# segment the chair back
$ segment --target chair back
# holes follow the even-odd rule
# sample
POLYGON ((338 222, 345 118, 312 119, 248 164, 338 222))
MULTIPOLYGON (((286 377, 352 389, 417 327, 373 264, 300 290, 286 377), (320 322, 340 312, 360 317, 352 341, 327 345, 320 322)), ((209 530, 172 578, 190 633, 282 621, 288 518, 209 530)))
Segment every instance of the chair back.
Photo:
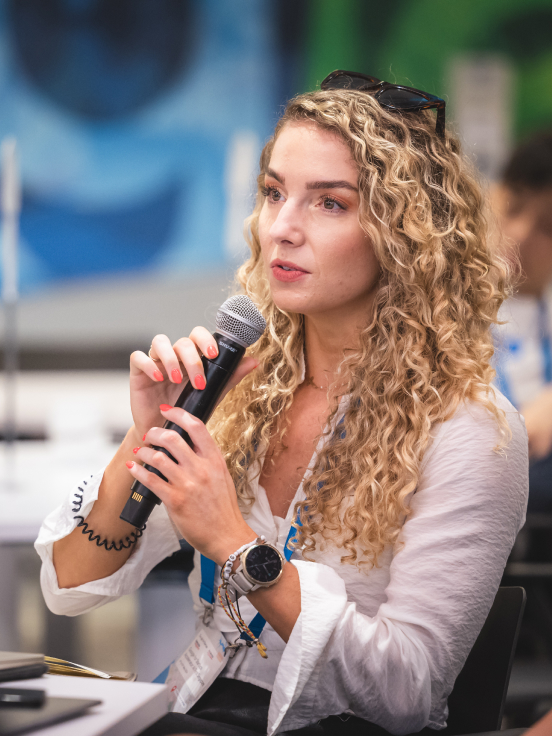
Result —
POLYGON ((452 692, 448 699, 449 715, 446 730, 439 733, 454 735, 500 730, 513 660, 526 599, 525 590, 521 587, 500 587, 485 623, 456 681, 452 692))

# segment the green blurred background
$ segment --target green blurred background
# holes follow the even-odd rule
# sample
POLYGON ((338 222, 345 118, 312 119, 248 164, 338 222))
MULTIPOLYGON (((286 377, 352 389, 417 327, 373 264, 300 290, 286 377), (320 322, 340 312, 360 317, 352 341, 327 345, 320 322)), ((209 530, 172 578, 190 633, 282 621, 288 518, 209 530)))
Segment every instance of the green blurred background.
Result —
POLYGON ((552 123, 552 0, 387 0, 383 3, 364 0, 312 0, 309 5, 307 27, 306 89, 314 89, 330 70, 340 68, 363 71, 386 80, 414 86, 447 98, 451 66, 455 58, 464 55, 495 55, 506 62, 512 72, 512 95, 513 109, 512 132, 515 141, 552 123))

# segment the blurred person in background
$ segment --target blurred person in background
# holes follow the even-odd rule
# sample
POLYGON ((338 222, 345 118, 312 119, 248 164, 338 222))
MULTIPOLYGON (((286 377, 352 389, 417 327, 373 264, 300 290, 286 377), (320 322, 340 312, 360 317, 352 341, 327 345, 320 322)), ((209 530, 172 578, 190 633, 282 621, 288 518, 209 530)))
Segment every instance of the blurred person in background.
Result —
POLYGON ((503 243, 514 252, 518 248, 521 276, 516 293, 503 304, 498 318, 505 323, 496 327, 496 353, 497 385, 524 416, 529 440, 530 476, 529 511, 552 513, 552 223, 552 130, 534 136, 518 147, 505 169, 502 181, 493 194, 493 203, 498 216, 503 243))
POLYGON ((216 680, 187 713, 171 713, 147 730, 148 736, 188 732, 220 735, 295 732, 299 735, 434 732, 446 727, 448 696, 492 605, 511 547, 524 519, 527 490, 527 437, 518 412, 491 384, 493 344, 490 331, 508 289, 508 265, 489 245, 481 190, 461 154, 457 139, 445 131, 444 101, 419 91, 407 91, 347 72, 332 73, 319 90, 292 99, 261 157, 256 205, 250 221, 250 256, 238 272, 239 289, 257 304, 268 324, 263 337, 249 349, 209 427, 173 405, 185 379, 201 390, 206 385, 200 355, 216 356, 217 342, 203 326, 173 344, 163 334, 154 337, 149 355, 138 351, 131 356, 131 404, 135 422, 108 468, 94 475, 45 520, 35 547, 43 559, 42 588, 49 608, 58 614, 77 615, 135 590, 158 561, 178 550, 181 536, 196 548, 195 568, 189 579, 199 626, 205 626, 201 554, 223 568, 235 571, 235 555, 262 534, 281 551, 288 549, 289 530, 298 539, 291 558, 264 587, 249 588, 240 599, 241 616, 249 623, 259 612, 266 621, 259 650, 239 639, 221 597, 210 612, 210 626, 240 646, 216 680), (133 476, 161 497, 142 536, 119 518, 133 476), (93 543, 76 524, 82 516, 102 541, 121 543, 118 552, 93 543), (166 419, 182 427, 192 437, 195 453, 176 432, 161 428, 166 419), (160 470, 162 478, 146 470, 142 462, 160 470))

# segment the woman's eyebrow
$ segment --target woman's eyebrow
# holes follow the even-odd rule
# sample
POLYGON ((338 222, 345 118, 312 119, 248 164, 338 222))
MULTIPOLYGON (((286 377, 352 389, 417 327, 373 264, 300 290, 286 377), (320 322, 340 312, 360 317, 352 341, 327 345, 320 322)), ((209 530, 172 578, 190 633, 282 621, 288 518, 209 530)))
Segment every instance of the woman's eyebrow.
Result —
POLYGON ((331 189, 342 188, 351 190, 357 192, 358 188, 354 186, 346 180, 332 180, 328 181, 319 181, 311 182, 306 185, 306 188, 310 190, 315 189, 331 189))
MULTIPOLYGON (((332 189, 343 188, 358 192, 358 188, 354 186, 349 182, 345 180, 330 180, 326 181, 316 181, 308 183, 306 186, 307 190, 332 189)), ((285 184, 285 178, 272 169, 267 167, 266 174, 281 184, 285 184)))
POLYGON ((271 177, 272 178, 273 178, 281 184, 284 185, 285 181, 284 177, 280 175, 272 169, 271 168, 267 168, 266 173, 266 175, 271 177))

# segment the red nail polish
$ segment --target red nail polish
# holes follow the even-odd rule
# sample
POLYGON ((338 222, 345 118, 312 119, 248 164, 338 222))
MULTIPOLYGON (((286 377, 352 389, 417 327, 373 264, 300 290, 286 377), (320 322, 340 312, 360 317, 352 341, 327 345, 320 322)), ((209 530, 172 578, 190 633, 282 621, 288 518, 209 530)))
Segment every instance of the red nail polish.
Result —
POLYGON ((161 404, 159 408, 160 408, 160 410, 165 412, 173 408, 173 407, 167 404, 161 404))
POLYGON ((195 386, 197 389, 201 390, 205 389, 206 383, 204 378, 201 374, 197 374, 194 380, 195 386))
POLYGON ((133 452, 135 455, 139 451, 140 447, 137 447, 133 448, 133 452))
POLYGON ((145 433, 142 439, 142 441, 145 441, 146 437, 146 435, 145 433))
POLYGON ((182 375, 180 371, 176 369, 174 369, 171 373, 172 378, 174 382, 180 384, 182 381, 182 375))
POLYGON ((127 461, 126 464, 127 468, 131 469, 134 465, 135 463, 131 461, 127 461))
POLYGON ((218 353, 215 347, 211 346, 209 346, 207 350, 207 353, 210 358, 214 358, 216 357, 218 353))
POLYGON ((158 381, 163 381, 163 375, 159 370, 155 370, 153 374, 155 380, 158 381))

